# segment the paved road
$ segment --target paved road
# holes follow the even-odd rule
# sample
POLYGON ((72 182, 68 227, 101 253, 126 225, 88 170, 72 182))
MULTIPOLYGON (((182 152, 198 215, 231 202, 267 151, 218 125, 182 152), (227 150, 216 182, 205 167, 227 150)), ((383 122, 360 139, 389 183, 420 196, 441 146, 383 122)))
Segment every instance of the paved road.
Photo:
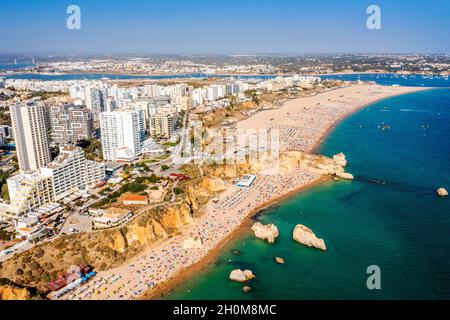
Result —
POLYGON ((78 213, 73 213, 66 221, 61 230, 61 233, 69 234, 73 233, 69 230, 73 229, 77 230, 81 232, 89 232, 92 230, 91 226, 90 217, 86 215, 81 215, 78 213))
POLYGON ((30 249, 35 245, 25 240, 4 251, 0 252, 0 262, 6 261, 10 258, 15 254, 23 252, 30 249))

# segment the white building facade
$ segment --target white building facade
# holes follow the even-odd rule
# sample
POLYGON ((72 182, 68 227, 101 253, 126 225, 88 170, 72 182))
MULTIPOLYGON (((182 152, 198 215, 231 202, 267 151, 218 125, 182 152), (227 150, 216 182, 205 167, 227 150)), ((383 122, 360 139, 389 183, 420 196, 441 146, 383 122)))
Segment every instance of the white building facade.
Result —
POLYGON ((44 106, 31 103, 29 104, 24 104, 12 105, 10 108, 11 118, 14 138, 16 146, 19 167, 22 172, 36 170, 50 162, 51 160, 48 135, 48 130, 46 122, 45 111, 44 106))
POLYGON ((137 157, 141 154, 141 150, 142 144, 145 139, 145 119, 143 111, 115 111, 113 112, 104 112, 100 114, 100 118, 101 138, 104 160, 111 161, 130 161, 137 157))
POLYGON ((88 188, 96 184, 105 178, 105 165, 102 163, 85 159, 84 153, 81 148, 71 146, 68 146, 60 148, 60 153, 57 158, 45 167, 41 168, 41 173, 46 176, 51 176, 56 199, 58 200, 71 193, 80 190, 88 188))

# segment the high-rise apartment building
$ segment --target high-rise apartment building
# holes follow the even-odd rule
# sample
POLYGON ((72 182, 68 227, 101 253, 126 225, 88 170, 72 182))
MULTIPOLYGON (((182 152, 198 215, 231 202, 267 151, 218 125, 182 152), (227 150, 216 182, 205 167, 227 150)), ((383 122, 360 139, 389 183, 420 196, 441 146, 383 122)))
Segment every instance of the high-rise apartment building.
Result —
POLYGON ((91 138, 94 130, 92 112, 83 106, 77 106, 70 104, 65 104, 67 105, 53 106, 50 109, 51 135, 52 141, 61 145, 74 144, 79 140, 91 138))
POLYGON ((51 161, 47 126, 44 106, 33 103, 28 103, 26 104, 22 104, 12 105, 10 108, 11 118, 13 130, 13 134, 16 146, 18 161, 20 170, 24 172, 37 169, 45 165, 51 161))
POLYGON ((98 122, 100 113, 105 111, 106 109, 106 101, 107 93, 106 89, 100 89, 88 87, 86 89, 86 107, 93 113, 94 121, 98 122))
POLYGON ((130 161, 137 157, 141 154, 142 143, 145 139, 144 115, 143 111, 115 111, 113 112, 104 112, 100 114, 101 140, 104 160, 113 161, 130 161))

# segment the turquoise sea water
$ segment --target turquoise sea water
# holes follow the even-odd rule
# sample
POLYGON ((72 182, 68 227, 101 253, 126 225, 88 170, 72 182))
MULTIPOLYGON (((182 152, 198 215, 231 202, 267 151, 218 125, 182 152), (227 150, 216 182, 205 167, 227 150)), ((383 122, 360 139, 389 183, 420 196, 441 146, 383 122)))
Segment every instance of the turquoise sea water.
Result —
POLYGON ((450 188, 450 89, 436 89, 383 100, 355 114, 340 124, 324 143, 320 152, 330 156, 342 151, 346 154, 349 161, 348 171, 357 176, 354 182, 330 182, 311 189, 261 213, 254 219, 266 223, 275 223, 281 231, 275 244, 269 245, 247 232, 224 247, 219 257, 201 272, 175 289, 166 299, 450 299, 450 198, 438 198, 434 193, 439 186, 450 188), (304 224, 325 240, 328 250, 324 252, 299 245, 291 239, 293 227, 299 223, 304 224), (242 285, 228 280, 229 272, 236 268, 249 268, 258 276, 248 284, 254 289, 248 294, 242 293, 242 285), (372 264, 381 267, 381 290, 369 291, 366 286, 366 268, 372 264), (275 256, 283 257, 287 263, 281 266, 274 261, 275 256), (392 129, 382 130, 386 124, 392 129))

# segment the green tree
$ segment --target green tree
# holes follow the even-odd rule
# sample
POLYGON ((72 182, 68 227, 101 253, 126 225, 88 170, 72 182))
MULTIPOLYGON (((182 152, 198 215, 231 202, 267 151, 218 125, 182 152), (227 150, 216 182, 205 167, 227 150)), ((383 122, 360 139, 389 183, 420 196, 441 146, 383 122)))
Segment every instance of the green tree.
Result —
POLYGON ((9 192, 8 187, 6 183, 4 183, 1 187, 1 195, 2 199, 6 200, 4 201, 9 201, 9 192))
POLYGON ((175 187, 174 189, 173 187, 173 191, 175 195, 180 195, 180 194, 184 193, 183 189, 179 187, 175 187))
POLYGON ((238 105, 236 96, 232 95, 228 98, 230 98, 229 107, 230 110, 234 110, 238 105))

